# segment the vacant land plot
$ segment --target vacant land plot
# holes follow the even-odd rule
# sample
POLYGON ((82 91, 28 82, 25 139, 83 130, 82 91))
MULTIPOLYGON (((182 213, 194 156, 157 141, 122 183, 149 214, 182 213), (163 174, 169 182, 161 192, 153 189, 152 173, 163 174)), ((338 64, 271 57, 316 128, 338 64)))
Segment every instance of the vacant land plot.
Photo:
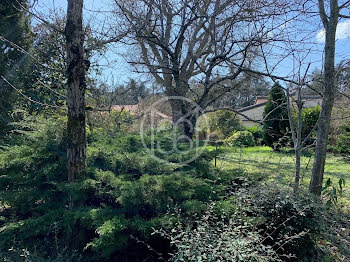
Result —
MULTIPOLYGON (((218 155, 216 166, 223 169, 241 168, 250 173, 255 173, 266 178, 262 181, 269 182, 273 182, 278 184, 287 186, 292 185, 294 178, 294 172, 295 158, 292 150, 286 150, 279 152, 275 152, 269 147, 259 147, 239 148, 223 147, 218 148, 224 152, 218 155)), ((333 183, 338 183, 340 178, 344 178, 346 183, 344 190, 344 200, 348 203, 350 203, 350 162, 339 156, 327 155, 327 158, 325 170, 325 182, 329 177, 333 183)), ((309 154, 303 154, 301 161, 301 183, 303 187, 307 187, 309 183, 310 179, 313 162, 313 155, 309 154)), ((215 150, 214 146, 211 150, 215 150)))

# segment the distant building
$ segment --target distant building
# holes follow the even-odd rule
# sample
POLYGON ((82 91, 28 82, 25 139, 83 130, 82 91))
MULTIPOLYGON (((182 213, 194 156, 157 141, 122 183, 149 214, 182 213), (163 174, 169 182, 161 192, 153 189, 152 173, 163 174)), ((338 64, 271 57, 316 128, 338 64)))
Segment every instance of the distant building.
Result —
POLYGON ((139 104, 135 104, 137 105, 113 105, 111 108, 111 110, 120 111, 118 112, 126 111, 132 114, 138 115, 142 113, 142 110, 139 104))
POLYGON ((163 126, 166 126, 172 123, 172 117, 166 114, 165 114, 154 108, 151 110, 145 105, 140 102, 138 103, 140 104, 132 105, 113 105, 111 108, 112 111, 124 112, 128 112, 132 115, 136 117, 136 119, 143 119, 143 122, 145 126, 149 127, 153 124, 152 128, 159 128, 163 126))
MULTIPOLYGON (((265 106, 268 100, 268 96, 257 96, 255 101, 254 104, 246 107, 241 108, 237 110, 240 114, 239 116, 244 126, 252 126, 262 122, 263 118, 263 114, 265 106)), ((302 99, 304 108, 311 108, 321 104, 322 100, 322 96, 303 96, 302 99)), ((295 103, 296 97, 296 93, 294 93, 290 96, 295 99, 291 99, 291 103, 295 103)))

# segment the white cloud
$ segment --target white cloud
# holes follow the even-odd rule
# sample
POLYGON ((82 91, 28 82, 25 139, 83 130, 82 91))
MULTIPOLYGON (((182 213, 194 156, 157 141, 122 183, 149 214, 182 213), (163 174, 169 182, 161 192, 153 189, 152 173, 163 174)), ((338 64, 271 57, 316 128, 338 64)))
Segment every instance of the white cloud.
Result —
MULTIPOLYGON (((348 20, 343 22, 342 22, 337 25, 336 40, 343 39, 350 37, 350 20, 348 20)), ((318 32, 316 36, 317 42, 324 42, 325 40, 325 30, 323 29, 318 32)))

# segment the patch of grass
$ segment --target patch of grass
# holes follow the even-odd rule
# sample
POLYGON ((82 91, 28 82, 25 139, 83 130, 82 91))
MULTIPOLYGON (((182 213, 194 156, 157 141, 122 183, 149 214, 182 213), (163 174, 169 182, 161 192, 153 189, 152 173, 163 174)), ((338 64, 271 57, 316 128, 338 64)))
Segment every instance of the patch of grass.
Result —
MULTIPOLYGON (((270 147, 259 147, 235 148, 224 146, 220 146, 220 153, 217 159, 217 167, 221 169, 226 170, 237 168, 243 169, 247 172, 264 177, 264 182, 272 182, 284 186, 292 186, 294 179, 294 175, 295 159, 293 151, 288 149, 277 152, 273 151, 270 147)), ((340 178, 344 178, 346 183, 344 190, 344 200, 347 206, 350 202, 350 163, 340 156, 327 155, 324 178, 325 182, 329 177, 336 184, 340 178)), ((309 184, 310 180, 313 163, 313 155, 306 151, 301 158, 301 186, 307 188, 309 184)), ((216 150, 215 147, 210 147, 210 150, 216 150)))

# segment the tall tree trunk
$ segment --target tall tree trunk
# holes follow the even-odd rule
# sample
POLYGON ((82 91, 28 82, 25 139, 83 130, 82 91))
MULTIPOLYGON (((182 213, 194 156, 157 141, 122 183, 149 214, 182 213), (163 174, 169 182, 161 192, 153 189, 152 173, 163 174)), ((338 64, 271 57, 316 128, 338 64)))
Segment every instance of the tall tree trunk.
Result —
POLYGON ((188 142, 189 141, 193 140, 193 137, 196 131, 196 124, 199 117, 199 115, 195 113, 190 115, 189 115, 184 123, 184 135, 188 138, 188 142))
POLYGON ((296 140, 294 143, 296 160, 295 167, 295 172, 294 191, 296 194, 299 189, 299 186, 301 162, 302 142, 302 127, 303 129, 302 114, 303 107, 302 96, 301 87, 299 87, 298 92, 297 104, 298 112, 298 119, 296 136, 296 140))
MULTIPOLYGON (((85 96, 86 83, 85 76, 89 63, 84 58, 84 36, 83 32, 82 19, 83 0, 68 0, 67 17, 65 32, 67 47, 67 75, 68 79, 67 88, 67 106, 68 110, 67 114, 68 118, 67 125, 67 135, 68 139, 67 154, 68 181, 73 181, 78 178, 81 178, 83 170, 85 166, 86 149, 85 108, 85 96)), ((71 205, 74 205, 71 200, 71 205)))
MULTIPOLYGON (((67 17, 65 32, 67 48, 67 76, 68 80, 67 85, 67 136, 68 140, 67 151, 68 182, 72 182, 82 177, 82 172, 85 167, 86 149, 86 137, 85 114, 85 97, 86 81, 85 77, 89 64, 88 60, 84 60, 84 37, 82 21, 83 19, 83 0, 68 0, 67 17)), ((74 227, 74 232, 69 232, 66 237, 67 245, 70 246, 72 251, 82 249, 86 240, 86 233, 80 221, 77 221, 74 227)), ((82 199, 74 199, 69 194, 69 204, 70 208, 82 205, 82 199)))
POLYGON ((315 157, 309 189, 310 192, 320 196, 321 193, 326 156, 330 122, 335 93, 335 72, 334 68, 335 48, 335 38, 339 12, 338 1, 336 0, 330 0, 330 14, 328 17, 325 11, 324 0, 319 0, 319 13, 324 26, 325 32, 324 79, 324 93, 318 126, 317 141, 315 151, 315 157))
MULTIPOLYGON (((189 134, 190 127, 189 129, 190 124, 187 121, 186 115, 187 111, 187 103, 185 95, 185 91, 181 83, 179 74, 174 74, 174 79, 175 87, 171 81, 168 86, 166 92, 170 100, 169 100, 172 112, 172 118, 173 126, 177 132, 176 139, 180 142, 188 142, 187 136, 186 138, 183 137, 189 134)), ((188 138, 192 139, 192 135, 188 138)))
POLYGON ((192 119, 186 119, 186 121, 184 123, 184 135, 187 140, 187 141, 184 142, 188 142, 192 141, 194 133, 194 127, 192 121, 192 119))
POLYGON ((186 143, 191 141, 195 132, 195 127, 200 113, 198 110, 194 112, 188 111, 192 109, 190 108, 189 107, 188 102, 184 101, 180 99, 170 99, 170 103, 172 111, 172 117, 173 127, 177 129, 175 130, 179 133, 177 137, 182 136, 183 139, 179 139, 179 142, 183 142, 186 143))
MULTIPOLYGON (((172 112, 172 118, 173 126, 176 128, 184 129, 183 128, 182 124, 183 125, 181 120, 182 120, 183 115, 182 110, 182 100, 175 99, 171 99, 169 100, 172 112)), ((183 131, 182 129, 181 131, 183 131)))
POLYGON ((295 174, 294 189, 294 193, 298 192, 299 188, 300 178, 301 160, 301 148, 299 147, 298 146, 295 150, 296 163, 295 164, 295 174))
POLYGON ((178 142, 185 142, 183 143, 189 142, 192 140, 194 132, 194 126, 196 121, 195 117, 191 114, 188 115, 187 107, 186 107, 185 103, 181 100, 173 99, 175 100, 170 100, 170 102, 172 110, 172 118, 173 126, 176 130, 177 134, 177 138, 181 136, 183 138, 178 140, 180 141, 178 142))

